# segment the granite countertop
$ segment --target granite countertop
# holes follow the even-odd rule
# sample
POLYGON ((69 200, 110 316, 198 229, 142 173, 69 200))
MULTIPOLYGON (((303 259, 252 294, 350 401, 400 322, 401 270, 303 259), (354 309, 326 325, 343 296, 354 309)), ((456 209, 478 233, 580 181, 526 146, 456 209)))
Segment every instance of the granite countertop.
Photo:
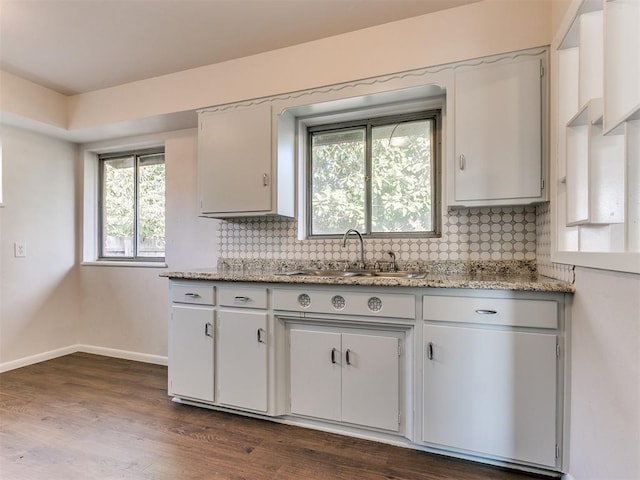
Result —
MULTIPOLYGON (((505 262, 478 262, 474 264, 463 262, 433 265, 403 265, 402 269, 424 272, 425 278, 399 278, 356 276, 350 277, 331 277, 283 274, 288 271, 304 269, 299 265, 256 265, 255 262, 236 265, 232 268, 222 262, 217 269, 199 269, 162 272, 160 276, 174 279, 291 284, 343 285, 446 288, 457 288, 526 291, 574 293, 575 289, 572 284, 537 274, 529 262, 512 263, 504 267, 505 262)), ((327 264, 320 267, 316 265, 312 268, 327 268, 327 264)))

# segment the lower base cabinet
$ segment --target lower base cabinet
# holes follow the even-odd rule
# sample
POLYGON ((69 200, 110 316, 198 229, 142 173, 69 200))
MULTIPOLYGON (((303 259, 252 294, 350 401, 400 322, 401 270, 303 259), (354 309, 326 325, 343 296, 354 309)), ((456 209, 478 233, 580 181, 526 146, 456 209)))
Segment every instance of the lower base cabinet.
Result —
POLYGON ((267 412, 268 400, 267 382, 268 378, 268 354, 267 313, 263 311, 237 311, 221 309, 218 313, 217 344, 216 348, 217 360, 217 402, 223 405, 262 412, 267 412))
POLYGON ((335 330, 311 330, 293 327, 290 331, 290 388, 291 410, 293 414, 393 431, 398 431, 400 422, 399 392, 400 386, 400 339, 396 336, 366 333, 348 333, 335 330))
POLYGON ((557 358, 556 354, 557 336, 552 334, 499 330, 484 328, 424 325, 425 357, 424 361, 423 424, 423 441, 430 443, 460 449, 483 455, 488 455, 551 467, 556 466, 556 378, 557 358))
POLYGON ((169 392, 174 395, 210 402, 214 402, 214 318, 215 312, 213 306, 208 306, 181 304, 174 304, 171 308, 169 327, 169 392))
POLYGON ((297 288, 187 281, 171 283, 171 313, 169 323, 169 394, 189 403, 267 418, 274 417, 297 424, 341 431, 348 435, 357 432, 378 440, 401 439, 410 447, 547 473, 563 471, 563 428, 566 312, 564 294, 514 293, 420 289, 396 294, 387 289, 340 291, 325 286, 297 288), (414 308, 422 295, 422 309, 414 308), (344 303, 333 303, 338 296, 344 303))

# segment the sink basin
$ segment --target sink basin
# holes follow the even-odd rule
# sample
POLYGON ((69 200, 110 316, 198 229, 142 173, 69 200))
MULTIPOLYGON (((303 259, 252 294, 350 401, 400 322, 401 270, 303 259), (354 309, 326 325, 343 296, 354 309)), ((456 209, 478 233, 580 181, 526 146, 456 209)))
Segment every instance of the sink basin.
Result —
POLYGON ((283 273, 283 275, 292 276, 302 276, 325 277, 344 277, 367 276, 373 276, 374 272, 362 270, 339 270, 320 269, 316 270, 304 270, 292 271, 283 273))
POLYGON ((420 272, 408 271, 385 272, 370 270, 340 270, 319 269, 315 270, 301 270, 286 272, 281 275, 294 276, 329 277, 339 278, 360 277, 396 278, 424 278, 427 274, 420 272))
POLYGON ((372 275, 378 277, 391 278, 425 278, 427 274, 422 272, 408 271, 396 271, 394 272, 376 272, 372 275))

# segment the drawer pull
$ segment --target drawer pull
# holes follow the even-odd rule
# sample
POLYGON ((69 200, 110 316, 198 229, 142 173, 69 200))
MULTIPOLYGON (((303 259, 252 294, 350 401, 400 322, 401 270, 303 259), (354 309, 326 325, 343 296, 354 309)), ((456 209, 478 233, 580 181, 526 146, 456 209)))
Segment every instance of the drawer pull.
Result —
POLYGON ((427 357, 429 360, 433 360, 434 356, 433 349, 433 343, 431 342, 428 343, 427 352, 427 357))
POLYGON ((213 326, 211 323, 207 322, 205 325, 205 336, 212 337, 212 330, 213 326))
POLYGON ((497 311, 493 310, 485 309, 477 309, 474 311, 478 314, 485 315, 493 315, 497 314, 497 311))
POLYGON ((258 343, 265 343, 263 336, 264 333, 266 333, 264 329, 260 328, 258 328, 257 333, 257 339, 258 343))
POLYGON ((235 303, 239 303, 246 304, 250 299, 249 297, 243 296, 236 296, 234 297, 235 303))
POLYGON ((201 296, 197 293, 196 293, 189 292, 185 293, 186 298, 187 297, 194 298, 198 298, 201 296))
POLYGON ((347 365, 351 365, 350 357, 350 353, 351 353, 350 349, 347 349, 346 352, 345 356, 346 362, 347 365))
POLYGON ((331 353, 331 360, 332 364, 336 364, 336 359, 335 355, 336 353, 336 349, 334 348, 332 348, 331 353))

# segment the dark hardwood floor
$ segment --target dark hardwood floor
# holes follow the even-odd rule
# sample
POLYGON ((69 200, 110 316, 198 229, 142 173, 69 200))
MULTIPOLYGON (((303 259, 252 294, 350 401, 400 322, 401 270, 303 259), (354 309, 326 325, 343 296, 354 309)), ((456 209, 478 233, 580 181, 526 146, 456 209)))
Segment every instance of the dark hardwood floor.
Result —
POLYGON ((0 374, 0 478, 7 480, 172 479, 297 480, 329 479, 360 480, 368 479, 447 480, 525 480, 537 477, 397 447, 172 403, 166 392, 166 367, 79 353, 0 374))

